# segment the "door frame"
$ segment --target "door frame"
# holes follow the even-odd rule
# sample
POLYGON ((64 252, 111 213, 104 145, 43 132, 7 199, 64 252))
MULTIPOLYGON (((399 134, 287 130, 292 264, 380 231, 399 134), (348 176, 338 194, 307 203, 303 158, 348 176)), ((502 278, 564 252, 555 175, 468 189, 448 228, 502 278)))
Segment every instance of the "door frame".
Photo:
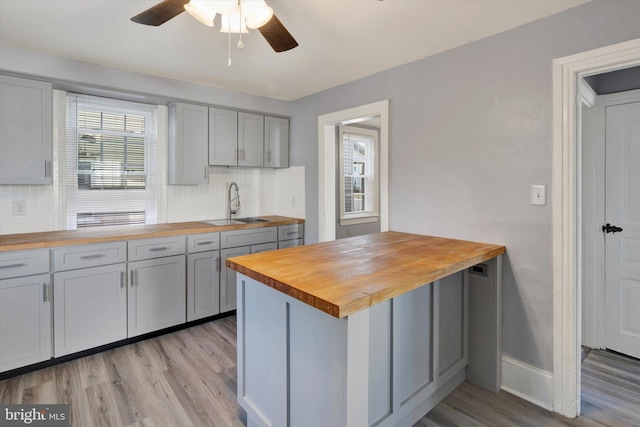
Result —
POLYGON ((379 182, 380 224, 380 231, 389 231, 389 99, 322 115, 318 117, 318 178, 319 242, 335 240, 336 226, 336 179, 335 174, 336 166, 335 127, 340 124, 349 124, 358 119, 379 116, 381 120, 380 129, 380 138, 379 142, 380 150, 379 168, 380 172, 379 182))
POLYGON ((581 142, 580 138, 582 98, 579 93, 579 83, 583 77, 640 65, 640 38, 553 60, 553 128, 552 183, 553 267, 553 392, 554 411, 568 417, 574 417, 580 414, 580 362, 581 312, 582 255, 581 244, 582 215, 581 208, 581 142))

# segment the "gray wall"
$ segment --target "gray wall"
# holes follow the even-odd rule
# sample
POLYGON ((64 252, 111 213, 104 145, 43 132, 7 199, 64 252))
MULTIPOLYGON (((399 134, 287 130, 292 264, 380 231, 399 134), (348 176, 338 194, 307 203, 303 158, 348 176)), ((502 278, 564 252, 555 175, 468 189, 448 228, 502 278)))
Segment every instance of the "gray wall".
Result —
POLYGON ((543 207, 529 205, 530 184, 551 184, 552 155, 552 59, 640 37, 640 1, 594 1, 536 22, 400 67, 301 99, 293 102, 291 132, 291 164, 306 166, 306 241, 313 242, 318 240, 318 178, 317 119, 319 115, 390 98, 390 229, 503 244, 507 247, 504 274, 504 349, 506 354, 547 371, 552 371, 552 213, 550 203, 543 207))

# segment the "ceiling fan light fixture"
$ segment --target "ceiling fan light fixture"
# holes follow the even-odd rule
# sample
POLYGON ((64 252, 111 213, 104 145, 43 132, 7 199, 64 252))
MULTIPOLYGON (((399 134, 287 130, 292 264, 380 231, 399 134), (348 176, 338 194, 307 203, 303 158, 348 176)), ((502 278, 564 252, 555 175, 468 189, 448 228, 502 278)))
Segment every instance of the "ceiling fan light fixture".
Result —
POLYGON ((226 15, 235 13, 239 13, 239 5, 238 0, 209 0, 208 2, 211 8, 217 13, 221 15, 226 15))
POLYGON ((216 13, 209 5, 210 2, 206 0, 190 0, 190 2, 184 5, 184 9, 192 16, 205 25, 212 27, 214 26, 214 20, 216 13))
POLYGON ((242 4, 246 22, 246 26, 249 28, 254 29, 260 28, 270 21, 274 13, 272 8, 270 7, 262 0, 253 1, 249 0, 250 1, 245 0, 242 4), (245 9, 244 5, 248 3, 252 3, 252 5, 245 13, 245 9))
POLYGON ((249 32, 246 25, 244 17, 242 16, 240 12, 238 12, 231 14, 221 15, 221 25, 220 32, 225 33, 232 33, 236 34, 241 33, 247 33, 249 32))

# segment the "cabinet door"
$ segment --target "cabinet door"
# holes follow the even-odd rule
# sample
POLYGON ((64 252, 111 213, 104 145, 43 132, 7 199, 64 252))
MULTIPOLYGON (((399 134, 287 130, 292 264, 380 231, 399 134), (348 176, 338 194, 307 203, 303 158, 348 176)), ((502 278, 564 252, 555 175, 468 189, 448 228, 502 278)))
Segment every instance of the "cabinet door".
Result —
POLYGON ((187 270, 187 321, 191 321, 214 315, 220 313, 220 255, 219 251, 207 251, 188 255, 187 270))
POLYGON ((50 284, 50 274, 45 274, 36 276, 14 279, 0 280, 0 372, 9 370, 50 359, 52 355, 51 346, 51 305, 49 296, 50 284))
POLYGON ((127 337, 127 314, 126 263, 88 268, 54 274, 54 298, 55 356, 58 357, 117 341, 127 337))
POLYGON ((264 116, 260 115, 240 112, 238 115, 238 147, 239 155, 238 166, 259 167, 263 167, 264 149, 264 116))
POLYGON ((289 167, 289 121, 288 119, 265 116, 264 121, 265 132, 264 135, 264 167, 283 168, 289 167))
POLYGON ((5 76, 0 76, 0 184, 51 184, 52 134, 52 87, 50 83, 5 76))
POLYGON ((213 108, 209 108, 209 165, 232 166, 236 166, 238 162, 238 113, 235 111, 213 108))
POLYGON ((169 108, 169 168, 168 184, 208 184, 208 166, 207 162, 208 140, 208 107, 179 103, 174 103, 169 108))
POLYGON ((222 313, 236 309, 236 302, 237 298, 236 291, 236 272, 226 267, 226 262, 227 258, 250 254, 252 249, 248 246, 241 247, 222 250, 221 253, 222 265, 220 289, 220 312, 222 313))
POLYGON ((186 321, 186 286, 185 255, 180 255, 169 257, 133 262, 129 262, 128 315, 128 336, 132 337, 183 323, 186 321))

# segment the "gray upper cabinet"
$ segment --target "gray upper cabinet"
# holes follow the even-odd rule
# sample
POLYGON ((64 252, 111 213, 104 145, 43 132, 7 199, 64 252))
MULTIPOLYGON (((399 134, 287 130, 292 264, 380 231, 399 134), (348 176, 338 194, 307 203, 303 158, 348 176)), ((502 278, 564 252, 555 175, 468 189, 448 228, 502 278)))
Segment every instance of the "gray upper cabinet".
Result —
POLYGON ((0 184, 51 184, 52 134, 52 87, 50 83, 0 75, 0 184))
POLYGON ((207 161, 209 117, 208 107, 179 103, 169 105, 169 155, 168 184, 207 184, 209 174, 207 161))
POLYGON ((265 116, 264 121, 264 167, 285 168, 289 167, 289 120, 284 118, 280 118, 265 116))
POLYGON ((229 110, 214 108, 209 108, 209 164, 219 166, 236 166, 238 163, 238 112, 229 110))
POLYGON ((239 112, 238 115, 238 151, 239 155, 238 162, 238 166, 259 167, 263 167, 264 145, 264 115, 239 112))

